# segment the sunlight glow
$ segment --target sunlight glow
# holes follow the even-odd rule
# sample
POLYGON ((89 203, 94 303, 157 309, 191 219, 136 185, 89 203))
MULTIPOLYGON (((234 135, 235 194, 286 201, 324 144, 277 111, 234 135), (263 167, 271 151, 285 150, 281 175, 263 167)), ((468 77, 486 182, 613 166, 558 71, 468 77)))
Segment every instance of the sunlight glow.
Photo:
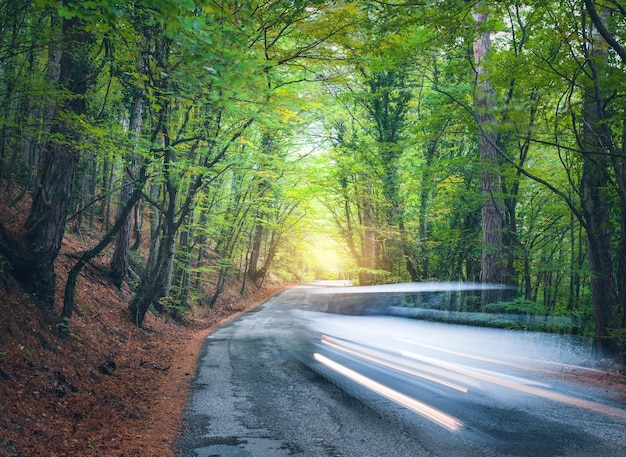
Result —
POLYGON ((337 243, 332 237, 319 234, 311 234, 307 240, 308 244, 306 249, 308 253, 307 258, 310 267, 316 274, 316 279, 340 279, 343 273, 350 268, 349 261, 344 254, 342 255, 341 250, 337 243))

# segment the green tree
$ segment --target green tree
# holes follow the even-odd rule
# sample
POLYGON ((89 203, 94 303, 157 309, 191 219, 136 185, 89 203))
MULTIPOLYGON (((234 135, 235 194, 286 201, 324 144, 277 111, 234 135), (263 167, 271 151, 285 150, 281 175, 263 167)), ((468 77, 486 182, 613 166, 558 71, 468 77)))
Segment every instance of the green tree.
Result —
POLYGON ((65 2, 60 6, 61 20, 51 20, 51 27, 60 27, 60 39, 52 44, 50 67, 59 71, 50 71, 50 76, 57 79, 51 82, 60 88, 60 97, 56 102, 56 107, 50 117, 49 137, 44 146, 38 167, 37 182, 29 215, 24 225, 25 237, 16 244, 23 246, 24 252, 14 252, 7 233, 3 230, 3 241, 5 252, 11 260, 16 275, 30 291, 34 293, 43 307, 52 310, 56 287, 56 277, 54 262, 59 252, 65 229, 69 199, 72 194, 76 168, 80 154, 80 143, 85 131, 80 118, 87 112, 86 97, 89 86, 99 71, 94 65, 91 52, 98 39, 89 29, 87 21, 78 16, 71 2, 65 2))

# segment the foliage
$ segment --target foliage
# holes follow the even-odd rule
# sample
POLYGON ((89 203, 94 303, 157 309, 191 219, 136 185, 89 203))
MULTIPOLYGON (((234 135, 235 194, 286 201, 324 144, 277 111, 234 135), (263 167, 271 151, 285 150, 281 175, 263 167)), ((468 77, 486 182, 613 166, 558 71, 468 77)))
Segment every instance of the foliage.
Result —
POLYGON ((543 304, 521 298, 516 298, 515 300, 508 302, 501 302, 488 304, 486 308, 488 311, 493 312, 509 313, 514 314, 518 313, 531 314, 541 316, 545 311, 543 304))
MULTIPOLYGON (((521 290, 522 299, 489 306, 498 311, 574 316, 584 333, 594 333, 603 349, 609 340, 612 351, 623 347, 626 193, 623 120, 625 15, 610 2, 479 1, 489 18, 477 28, 473 2, 325 2, 250 1, 237 4, 205 0, 151 1, 0 1, 0 169, 6 205, 14 206, 41 189, 41 175, 52 152, 68 154, 73 175, 60 204, 60 233, 101 230, 103 241, 113 241, 128 188, 141 183, 139 206, 129 209, 136 247, 151 254, 145 265, 130 264, 134 276, 125 279, 134 294, 132 308, 138 324, 149 307, 183 316, 187 307, 214 303, 228 277, 244 277, 260 286, 270 280, 302 281, 318 277, 347 278, 366 283, 433 280, 481 281, 487 248, 481 212, 486 203, 483 180, 487 171, 497 177, 502 188, 490 197, 502 203, 500 217, 507 281, 521 290), (494 90, 488 118, 477 105, 477 68, 472 47, 478 36, 489 31, 493 46, 480 63, 481 76, 494 90), (489 165, 480 154, 485 131, 491 132, 497 158, 489 165), (60 55, 75 57, 71 67, 60 55)), ((15 237, 3 227, 0 236, 1 269, 19 276, 26 270, 15 248, 15 237)))

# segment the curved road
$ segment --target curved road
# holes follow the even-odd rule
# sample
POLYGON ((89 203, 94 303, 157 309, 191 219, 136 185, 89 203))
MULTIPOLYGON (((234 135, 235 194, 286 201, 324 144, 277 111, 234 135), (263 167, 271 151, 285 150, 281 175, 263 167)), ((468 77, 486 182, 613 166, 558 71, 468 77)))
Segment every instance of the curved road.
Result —
POLYGON ((187 413, 187 427, 179 445, 183 456, 210 457, 353 456, 357 457, 408 456, 567 456, 622 457, 626 455, 626 403, 622 391, 577 382, 571 373, 601 374, 576 365, 576 348, 542 335, 439 324, 382 315, 346 315, 323 313, 320 298, 311 299, 312 286, 300 286, 283 292, 210 334, 204 345, 187 413))

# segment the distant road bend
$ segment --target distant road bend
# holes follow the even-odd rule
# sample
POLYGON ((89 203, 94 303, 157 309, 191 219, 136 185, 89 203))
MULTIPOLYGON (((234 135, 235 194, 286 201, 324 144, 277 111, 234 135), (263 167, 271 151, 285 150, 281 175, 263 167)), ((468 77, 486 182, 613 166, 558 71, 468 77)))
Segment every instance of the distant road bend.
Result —
POLYGON ((179 445, 183 455, 191 457, 234 456, 274 457, 289 456, 333 457, 430 456, 513 456, 626 457, 626 401, 623 390, 580 381, 579 374, 595 376, 603 373, 580 365, 584 355, 571 341, 552 335, 437 323, 389 315, 384 293, 354 294, 329 282, 291 288, 212 333, 204 343, 187 415, 187 427, 179 445))

